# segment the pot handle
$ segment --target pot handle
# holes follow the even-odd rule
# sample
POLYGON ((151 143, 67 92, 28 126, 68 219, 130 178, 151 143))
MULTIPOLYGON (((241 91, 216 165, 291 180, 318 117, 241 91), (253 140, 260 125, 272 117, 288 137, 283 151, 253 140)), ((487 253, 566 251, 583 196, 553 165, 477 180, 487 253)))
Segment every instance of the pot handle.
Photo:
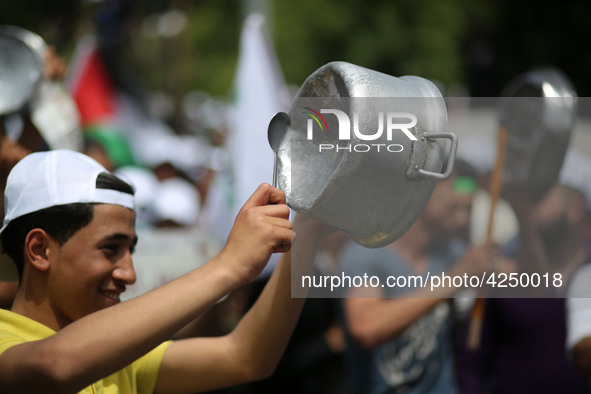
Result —
POLYGON ((447 132, 424 132, 420 140, 442 138, 451 140, 451 144, 446 167, 446 171, 443 173, 438 173, 422 169, 422 168, 417 171, 421 176, 431 178, 438 180, 446 180, 450 178, 452 174, 454 166, 458 142, 455 134, 447 132))

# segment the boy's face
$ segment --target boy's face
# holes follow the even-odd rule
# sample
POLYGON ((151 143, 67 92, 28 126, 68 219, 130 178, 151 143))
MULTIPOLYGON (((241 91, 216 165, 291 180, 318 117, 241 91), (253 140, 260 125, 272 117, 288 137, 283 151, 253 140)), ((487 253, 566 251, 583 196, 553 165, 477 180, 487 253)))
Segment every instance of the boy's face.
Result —
POLYGON ((127 285, 135 283, 136 277, 132 262, 131 253, 137 241, 135 230, 135 212, 121 206, 108 204, 94 205, 94 217, 90 224, 78 231, 62 247, 51 239, 48 254, 50 263, 48 288, 49 300, 60 328, 86 315, 120 302, 119 297, 127 285))

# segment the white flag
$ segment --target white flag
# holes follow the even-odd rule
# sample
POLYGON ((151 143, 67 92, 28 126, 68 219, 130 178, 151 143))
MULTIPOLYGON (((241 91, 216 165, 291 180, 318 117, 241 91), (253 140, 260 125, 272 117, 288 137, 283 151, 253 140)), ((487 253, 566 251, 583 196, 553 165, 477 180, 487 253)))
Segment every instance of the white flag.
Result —
POLYGON ((278 62, 266 28, 263 16, 255 13, 248 16, 245 21, 241 36, 239 60, 233 88, 233 99, 228 112, 228 122, 229 132, 227 144, 228 156, 228 165, 226 171, 221 171, 216 177, 206 205, 208 212, 208 223, 219 238, 225 242, 236 215, 244 203, 259 185, 264 182, 271 183, 273 170, 273 152, 269 145, 267 137, 268 124, 276 112, 287 111, 290 100, 278 62))

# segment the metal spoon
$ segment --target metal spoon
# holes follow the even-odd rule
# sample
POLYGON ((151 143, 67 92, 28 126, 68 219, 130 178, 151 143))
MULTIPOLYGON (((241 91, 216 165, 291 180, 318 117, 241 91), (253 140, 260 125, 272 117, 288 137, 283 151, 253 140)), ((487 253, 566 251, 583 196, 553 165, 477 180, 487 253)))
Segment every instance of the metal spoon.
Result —
POLYGON ((268 140, 270 145, 274 152, 273 181, 273 186, 277 188, 277 156, 285 136, 288 128, 290 124, 290 120, 289 115, 283 112, 278 112, 271 120, 268 127, 268 140))

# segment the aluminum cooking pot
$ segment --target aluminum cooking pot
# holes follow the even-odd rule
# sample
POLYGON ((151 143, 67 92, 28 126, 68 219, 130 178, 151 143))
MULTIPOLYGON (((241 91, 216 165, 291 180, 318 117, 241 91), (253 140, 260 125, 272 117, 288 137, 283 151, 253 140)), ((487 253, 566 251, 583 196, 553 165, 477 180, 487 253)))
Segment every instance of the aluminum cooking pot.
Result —
POLYGON ((422 212, 431 195, 436 182, 451 176, 457 143, 455 136, 447 131, 447 114, 445 104, 440 92, 432 82, 416 76, 395 77, 344 62, 332 62, 322 67, 309 76, 299 90, 290 108, 289 114, 279 113, 271 121, 269 128, 269 141, 276 155, 275 168, 277 186, 285 192, 288 205, 297 212, 304 212, 321 221, 346 232, 352 240, 366 247, 381 247, 393 242, 406 232, 422 212))
POLYGON ((18 112, 27 105, 31 113, 31 120, 41 134, 44 140, 51 149, 63 149, 80 150, 82 146, 82 136, 80 128, 80 119, 77 107, 61 81, 48 80, 42 77, 43 59, 48 47, 44 40, 38 35, 30 31, 14 26, 0 26, 0 83, 0 116, 18 112))
POLYGON ((575 119, 577 106, 577 95, 570 81, 560 71, 553 69, 542 69, 519 75, 506 86, 501 102, 500 124, 508 129, 507 151, 503 177, 507 187, 516 186, 523 187, 532 199, 539 200, 556 183, 569 143, 575 119))
POLYGON ((34 95, 36 88, 42 77, 43 62, 42 55, 46 48, 44 41, 37 35, 27 30, 12 26, 0 26, 0 116, 20 110, 34 95))

